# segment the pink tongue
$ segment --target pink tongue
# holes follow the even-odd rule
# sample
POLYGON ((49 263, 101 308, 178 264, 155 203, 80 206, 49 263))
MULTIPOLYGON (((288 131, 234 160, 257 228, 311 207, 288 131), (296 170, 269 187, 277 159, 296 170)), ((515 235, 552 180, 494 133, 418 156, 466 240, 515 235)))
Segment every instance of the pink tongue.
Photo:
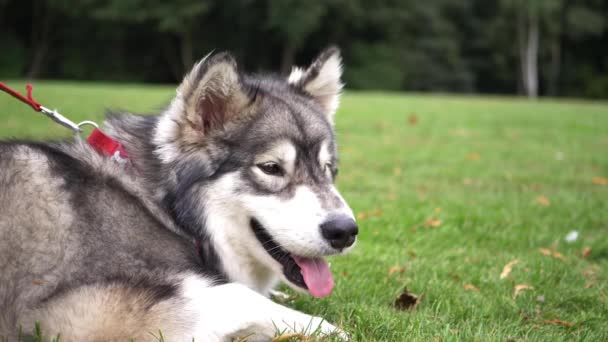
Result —
POLYGON ((334 281, 331 272, 327 263, 323 258, 309 258, 294 256, 295 261, 301 269, 301 273, 311 295, 318 298, 325 297, 329 295, 332 291, 334 286, 334 281))

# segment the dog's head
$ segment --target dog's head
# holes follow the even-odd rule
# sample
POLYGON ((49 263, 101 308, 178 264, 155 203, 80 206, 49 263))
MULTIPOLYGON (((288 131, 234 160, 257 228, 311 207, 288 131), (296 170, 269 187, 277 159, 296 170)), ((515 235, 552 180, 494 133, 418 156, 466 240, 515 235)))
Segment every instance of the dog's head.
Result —
MULTIPOLYGON (((205 58, 186 76, 170 106, 160 117, 154 135, 155 151, 161 162, 173 171, 168 180, 174 211, 195 233, 206 234, 225 259, 230 257, 254 260, 256 264, 245 267, 277 275, 293 287, 307 290, 315 297, 327 296, 333 288, 333 278, 323 256, 347 252, 354 245, 358 231, 352 212, 333 184, 338 168, 337 148, 333 128, 333 118, 337 109, 341 87, 341 59, 338 48, 329 48, 320 54, 307 69, 295 68, 289 77, 244 75, 239 72, 235 61, 229 54, 221 53, 205 58)), ((228 275, 237 279, 245 277, 242 271, 224 262, 228 275)))

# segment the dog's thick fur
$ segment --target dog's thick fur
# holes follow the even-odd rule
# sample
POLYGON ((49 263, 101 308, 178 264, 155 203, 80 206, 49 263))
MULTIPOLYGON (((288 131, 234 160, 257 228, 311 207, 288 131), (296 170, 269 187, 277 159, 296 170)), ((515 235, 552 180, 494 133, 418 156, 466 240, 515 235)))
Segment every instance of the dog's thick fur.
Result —
MULTIPOLYGON (((152 340, 159 330, 167 341, 226 341, 238 337, 265 341, 278 332, 313 332, 346 334, 324 320, 282 306, 266 298, 280 279, 295 289, 314 292, 295 260, 301 258, 324 265, 322 256, 342 253, 351 248, 354 238, 336 247, 319 228, 330 218, 341 217, 354 222, 351 211, 332 184, 338 162, 332 122, 341 88, 341 59, 337 48, 328 48, 306 69, 295 68, 288 78, 239 74, 234 58, 224 52, 202 59, 185 78, 167 109, 158 115, 109 114, 104 130, 123 145, 130 158, 126 166, 102 156, 81 140, 55 143, 9 142, 0 143, 0 335, 15 340, 18 329, 30 333, 37 321, 46 337, 61 334, 61 341, 152 340)), ((316 296, 327 295, 334 281, 323 275, 316 296)))

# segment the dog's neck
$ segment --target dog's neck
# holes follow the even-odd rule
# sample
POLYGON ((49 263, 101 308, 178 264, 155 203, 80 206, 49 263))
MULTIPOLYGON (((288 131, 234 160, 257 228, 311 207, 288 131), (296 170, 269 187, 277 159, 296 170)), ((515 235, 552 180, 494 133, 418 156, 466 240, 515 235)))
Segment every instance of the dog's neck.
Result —
MULTIPOLYGON (((226 222, 206 222, 214 227, 209 227, 203 226, 202 220, 197 220, 190 217, 180 217, 175 209, 176 201, 176 191, 166 187, 172 182, 176 182, 173 166, 163 164, 156 153, 159 146, 155 146, 153 139, 159 117, 124 114, 115 115, 111 113, 106 122, 106 131, 121 144, 127 152, 140 186, 146 190, 149 197, 171 218, 182 235, 192 240, 197 249, 206 270, 211 270, 226 281, 240 282, 257 291, 266 295, 276 284, 277 280, 270 270, 263 266, 252 262, 252 256, 247 254, 240 246, 234 246, 231 242, 231 237, 224 234, 215 234, 213 240, 208 231, 215 229, 222 232, 224 227, 215 227, 224 224, 231 224, 226 222), (222 263, 226 260, 231 260, 230 265, 222 263)), ((219 208, 207 208, 215 210, 219 208)))
POLYGON ((155 147, 152 141, 153 133, 157 123, 158 117, 154 116, 144 116, 128 114, 117 114, 109 113, 105 122, 105 132, 118 141, 127 152, 129 157, 129 160, 143 185, 156 200, 164 196, 159 186, 162 179, 162 169, 163 167, 155 153, 155 147))

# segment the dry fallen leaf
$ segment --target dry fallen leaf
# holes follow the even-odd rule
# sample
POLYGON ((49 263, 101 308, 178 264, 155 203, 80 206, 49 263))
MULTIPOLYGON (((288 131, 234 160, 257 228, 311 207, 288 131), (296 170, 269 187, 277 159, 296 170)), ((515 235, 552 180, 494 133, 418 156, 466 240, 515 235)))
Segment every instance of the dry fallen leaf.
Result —
POLYGON ((584 285, 585 290, 586 289, 588 289, 594 286, 597 282, 598 281, 594 279, 589 281, 584 285))
POLYGON ((502 272, 500 275, 500 279, 504 279, 505 278, 511 273, 513 266, 519 263, 519 260, 513 260, 505 265, 503 268, 502 272))
POLYGON ((408 123, 411 125, 416 125, 418 122, 418 118, 416 114, 411 114, 408 118, 408 123))
POLYGON ((474 263, 472 264, 478 263, 480 262, 480 258, 472 258, 468 256, 466 257, 465 258, 465 262, 468 263, 474 263))
POLYGON ((536 198, 536 203, 543 206, 548 206, 550 205, 550 201, 546 196, 542 195, 541 195, 537 197, 536 198))
POLYGON ((592 179, 592 183, 597 185, 601 185, 603 186, 608 185, 608 178, 602 177, 595 177, 592 179))
POLYGON ((477 287, 472 284, 464 284, 463 288, 468 291, 472 291, 479 292, 479 289, 477 287))
POLYGON ((565 255, 564 257, 561 253, 560 253, 556 251, 553 251, 552 255, 553 257, 561 260, 566 261, 565 255))
POLYGON ((403 274, 405 272, 405 268, 404 267, 395 265, 395 266, 390 267, 388 271, 388 274, 391 275, 395 273, 403 274))
POLYGON ((554 258, 559 259, 563 261, 565 261, 567 260, 565 256, 558 252, 557 251, 546 248, 539 248, 539 252, 544 255, 553 257, 554 258))
POLYGON ((451 135, 458 137, 467 138, 471 136, 471 131, 465 128, 458 128, 456 129, 452 129, 451 131, 451 135))
POLYGON ((356 215, 357 220, 363 220, 372 217, 377 217, 382 215, 384 211, 377 209, 374 210, 365 212, 361 212, 356 215))
POLYGON ((422 199, 426 198, 426 197, 428 193, 428 188, 424 187, 425 186, 421 186, 416 188, 417 195, 422 199))
POLYGON ((557 325, 561 325, 567 327, 572 327, 574 324, 570 322, 565 321, 558 319, 554 319, 550 320, 544 320, 543 322, 547 324, 557 325))
POLYGON ((421 299, 422 295, 418 296, 408 291, 406 286, 403 291, 397 298, 394 303, 395 308, 399 310, 410 310, 416 309, 421 299))
POLYGON ((582 250, 581 254, 583 258, 586 258, 591 254, 592 250, 590 247, 584 247, 582 250))
POLYGON ((441 212, 441 208, 439 207, 437 207, 434 209, 435 213, 439 214, 441 212))
POLYGON ((393 175, 396 176, 397 176, 401 175, 402 171, 403 170, 399 167, 395 167, 393 170, 393 175))
POLYGON ((427 227, 431 227, 435 228, 440 226, 442 223, 442 221, 437 219, 431 218, 430 218, 426 221, 425 222, 425 226, 427 227))
POLYGON ((583 271, 583 275, 587 277, 593 277, 597 275, 598 271, 598 270, 597 266, 591 265, 593 266, 590 266, 583 271))
POLYGON ((384 131, 386 129, 387 125, 385 122, 377 122, 374 124, 374 128, 378 131, 384 131))
POLYGON ((460 281, 461 280, 461 276, 457 273, 454 271, 450 271, 449 270, 448 275, 451 277, 456 281, 460 281))
POLYGON ((514 291, 513 298, 516 298, 522 291, 529 290, 533 290, 534 288, 533 286, 522 284, 515 286, 514 291))
POLYGON ((475 152, 471 152, 473 153, 469 153, 466 158, 467 160, 474 161, 480 160, 481 158, 479 154, 475 152))

